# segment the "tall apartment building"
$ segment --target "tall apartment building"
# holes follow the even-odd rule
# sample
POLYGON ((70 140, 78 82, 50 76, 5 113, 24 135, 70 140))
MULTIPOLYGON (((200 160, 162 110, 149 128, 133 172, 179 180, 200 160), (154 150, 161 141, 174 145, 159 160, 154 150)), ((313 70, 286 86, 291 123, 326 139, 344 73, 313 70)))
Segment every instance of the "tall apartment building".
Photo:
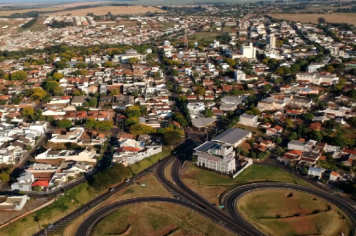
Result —
POLYGON ((254 48, 252 43, 248 44, 250 45, 243 45, 241 48, 241 54, 248 59, 255 59, 256 57, 256 48, 254 48))
POLYGON ((269 48, 276 48, 276 38, 274 34, 271 34, 267 35, 266 39, 266 43, 269 48))

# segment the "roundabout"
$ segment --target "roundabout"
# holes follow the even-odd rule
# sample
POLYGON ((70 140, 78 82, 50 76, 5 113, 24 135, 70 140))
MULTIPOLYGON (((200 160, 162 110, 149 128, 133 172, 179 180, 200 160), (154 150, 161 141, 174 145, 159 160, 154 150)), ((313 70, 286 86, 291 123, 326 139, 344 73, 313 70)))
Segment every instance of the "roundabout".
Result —
MULTIPOLYGON (((133 198, 113 203, 107 206, 103 207, 92 213, 80 224, 75 234, 77 236, 85 236, 90 235, 94 227, 103 219, 111 213, 123 207, 137 203, 160 202, 176 204, 185 207, 198 213, 216 224, 221 226, 228 230, 233 234, 242 236, 271 235, 277 236, 252 223, 243 216, 236 207, 236 203, 247 194, 262 190, 283 190, 287 193, 292 193, 290 200, 293 200, 293 194, 300 192, 311 195, 323 201, 324 208, 314 209, 314 212, 301 212, 304 214, 316 214, 316 210, 326 210, 329 202, 332 209, 340 209, 345 219, 349 219, 350 231, 349 235, 355 235, 356 216, 356 212, 355 208, 338 196, 333 193, 299 185, 290 184, 278 182, 259 182, 241 185, 226 191, 220 199, 220 205, 224 206, 224 211, 220 209, 185 185, 180 178, 181 163, 176 157, 171 155, 158 163, 154 168, 155 176, 160 182, 171 194, 174 198, 151 196, 137 198, 133 198), (174 183, 167 180, 164 173, 165 168, 172 160, 171 176, 174 183)), ((282 213, 277 213, 284 217, 289 216, 282 213)), ((291 214, 302 214, 299 212, 291 212, 291 214)), ((276 212, 273 218, 276 218, 276 212)), ((307 234, 298 234, 301 235, 309 235, 307 234)), ((288 204, 284 206, 288 207, 288 204)), ((292 235, 287 233, 286 235, 292 235)))
MULTIPOLYGON (((234 219, 239 221, 243 221, 248 227, 260 232, 260 235, 291 235, 291 232, 297 233, 299 231, 322 231, 324 229, 330 233, 324 235, 336 235, 341 232, 337 230, 345 230, 348 234, 344 235, 355 235, 356 215, 356 210, 338 197, 330 193, 307 187, 296 185, 272 182, 264 182, 262 183, 255 183, 243 185, 232 190, 226 194, 224 203, 229 215, 234 219), (329 222, 320 222, 324 220, 329 222), (345 225, 349 226, 347 230, 345 225), (330 232, 334 230, 335 234, 330 232), (284 230, 280 230, 282 226, 284 230)), ((299 235, 311 235, 303 232, 299 235)))

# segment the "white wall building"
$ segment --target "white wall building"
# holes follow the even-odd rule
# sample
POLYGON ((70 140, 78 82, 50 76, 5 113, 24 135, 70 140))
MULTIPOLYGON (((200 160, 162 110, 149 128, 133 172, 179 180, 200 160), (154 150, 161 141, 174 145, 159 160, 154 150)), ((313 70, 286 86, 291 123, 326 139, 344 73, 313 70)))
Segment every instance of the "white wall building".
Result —
POLYGON ((236 82, 245 81, 246 79, 246 75, 243 71, 239 70, 235 70, 234 73, 234 75, 236 82))
POLYGON ((266 43, 269 48, 276 48, 276 38, 274 34, 269 34, 271 35, 267 35, 266 39, 266 43))
POLYGON ((197 157, 197 165, 206 168, 214 170, 222 173, 231 174, 235 172, 236 168, 235 153, 232 146, 214 142, 210 142, 208 141, 195 148, 195 154, 197 157))
POLYGON ((248 59, 255 59, 256 57, 256 48, 254 48, 252 43, 248 44, 250 45, 243 45, 241 48, 241 53, 243 56, 244 57, 248 59))

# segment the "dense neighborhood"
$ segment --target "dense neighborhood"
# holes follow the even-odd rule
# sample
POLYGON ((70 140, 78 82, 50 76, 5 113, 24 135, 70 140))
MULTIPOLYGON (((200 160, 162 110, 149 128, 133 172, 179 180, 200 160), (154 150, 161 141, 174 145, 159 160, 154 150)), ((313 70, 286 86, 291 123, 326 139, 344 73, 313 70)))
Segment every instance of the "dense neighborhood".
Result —
MULTIPOLYGON (((197 166, 234 178, 251 165, 271 159, 287 168, 342 193, 356 194, 356 83, 356 28, 347 24, 331 24, 320 18, 318 24, 279 20, 263 14, 219 17, 215 15, 220 8, 202 5, 211 15, 177 15, 140 16, 113 19, 109 16, 98 19, 91 16, 41 17, 46 29, 35 34, 29 30, 18 33, 14 27, 0 37, 0 189, 24 194, 20 196, 0 196, 0 210, 15 211, 23 209, 31 192, 49 193, 89 176, 94 176, 93 186, 100 189, 109 187, 107 168, 114 170, 120 165, 120 172, 143 160, 166 151, 170 152, 186 140, 192 140, 196 144, 193 155, 187 158, 197 166), (64 27, 52 27, 53 22, 65 22, 64 27)), ((1 19, 2 22, 27 24, 34 18, 1 19)))

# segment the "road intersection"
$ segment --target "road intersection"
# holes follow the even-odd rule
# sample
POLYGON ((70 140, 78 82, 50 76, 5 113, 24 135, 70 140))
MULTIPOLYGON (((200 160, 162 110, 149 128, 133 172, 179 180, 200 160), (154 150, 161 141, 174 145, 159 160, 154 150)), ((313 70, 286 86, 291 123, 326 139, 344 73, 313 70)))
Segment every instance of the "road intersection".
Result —
MULTIPOLYGON (((341 209, 349 216, 355 227, 356 223, 356 211, 352 206, 337 196, 321 190, 297 185, 273 182, 267 182, 248 184, 237 187, 227 193, 223 203, 228 214, 210 203, 205 198, 193 191, 183 183, 180 177, 180 172, 182 164, 187 153, 191 152, 195 145, 191 142, 187 141, 184 145, 183 150, 176 153, 176 155, 170 155, 143 171, 136 176, 137 180, 150 172, 154 172, 157 178, 166 189, 171 193, 174 198, 160 197, 155 196, 147 197, 135 198, 117 202, 101 208, 94 212, 84 220, 77 230, 76 236, 89 235, 92 229, 99 221, 112 212, 124 206, 137 203, 148 202, 167 202, 181 205, 195 211, 237 235, 245 236, 256 235, 264 235, 241 217, 236 210, 236 202, 238 198, 247 192, 263 188, 286 188, 310 193, 327 200, 341 209), (173 183, 166 178, 164 171, 167 165, 172 162, 171 175, 173 183)), ((115 187, 115 191, 109 191, 99 196, 87 204, 54 223, 52 228, 46 232, 52 232, 62 227, 70 221, 88 210, 104 201, 117 192, 133 183, 133 181, 122 183, 115 187)), ((45 235, 43 230, 34 235, 36 236, 45 235)))

